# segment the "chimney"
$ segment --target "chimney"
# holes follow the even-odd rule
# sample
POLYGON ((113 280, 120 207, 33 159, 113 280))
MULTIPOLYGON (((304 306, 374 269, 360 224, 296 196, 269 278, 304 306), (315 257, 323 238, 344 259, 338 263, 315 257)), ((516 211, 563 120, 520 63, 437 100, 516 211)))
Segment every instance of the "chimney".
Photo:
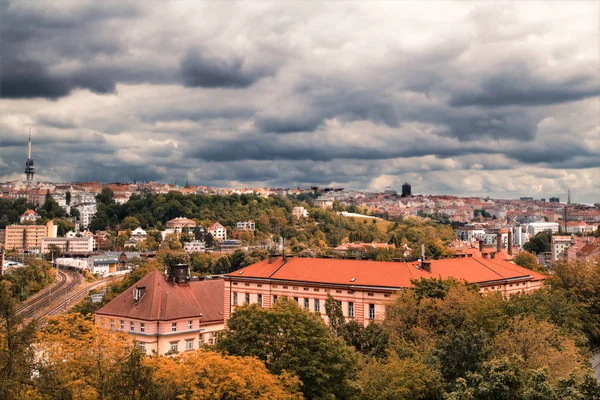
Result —
POLYGON ((169 281, 172 283, 187 283, 191 280, 191 275, 187 264, 177 264, 170 269, 169 274, 169 281))
POLYGON ((497 233, 497 252, 501 252, 502 250, 502 234, 500 230, 497 233))
POLYGON ((425 248, 424 244, 421 244, 420 249, 421 247, 421 260, 425 261, 425 248))
POLYGON ((429 261, 422 261, 421 264, 421 269, 431 273, 431 262, 429 261))
POLYGON ((509 229, 508 236, 508 254, 512 256, 513 254, 513 234, 512 229, 509 229))
POLYGON ((276 260, 278 256, 275 254, 269 254, 268 261, 269 264, 271 264, 276 260))
POLYGON ((481 239, 479 239, 479 250, 482 254, 483 253, 484 247, 484 241, 481 239))

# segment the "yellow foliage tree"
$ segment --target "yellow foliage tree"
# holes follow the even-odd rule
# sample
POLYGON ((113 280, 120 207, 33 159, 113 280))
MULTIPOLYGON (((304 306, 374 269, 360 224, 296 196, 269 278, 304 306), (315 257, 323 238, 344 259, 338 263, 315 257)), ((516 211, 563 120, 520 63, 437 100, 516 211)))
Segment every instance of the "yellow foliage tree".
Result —
POLYGON ((302 395, 299 391, 299 379, 284 373, 278 376, 270 374, 263 363, 255 358, 247 357, 225 356, 205 349, 192 352, 185 353, 175 357, 151 357, 146 360, 146 364, 154 370, 154 380, 157 390, 154 398, 173 398, 203 400, 222 399, 236 399, 240 400, 261 399, 283 399, 287 400, 302 399, 302 395))

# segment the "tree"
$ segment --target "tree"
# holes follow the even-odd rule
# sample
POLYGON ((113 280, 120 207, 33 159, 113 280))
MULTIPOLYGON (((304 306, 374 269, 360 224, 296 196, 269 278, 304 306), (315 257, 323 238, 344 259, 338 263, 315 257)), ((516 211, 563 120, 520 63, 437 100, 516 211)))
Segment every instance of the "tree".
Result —
POLYGON ((284 372, 278 376, 272 375, 265 367, 264 363, 255 358, 221 355, 212 351, 204 350, 193 351, 174 357, 153 357, 148 359, 147 363, 155 372, 155 391, 151 397, 155 399, 166 399, 185 398, 201 400, 224 399, 238 399, 242 400, 265 399, 283 399, 287 400, 302 399, 297 378, 291 376, 284 372))
POLYGON ((241 356, 254 356, 263 361, 271 373, 280 374, 285 371, 298 376, 303 383, 302 390, 305 396, 310 399, 334 396, 345 398, 351 396, 349 379, 354 375, 356 359, 353 351, 345 345, 342 339, 333 337, 319 315, 300 308, 294 301, 284 297, 278 299, 272 308, 261 308, 254 304, 238 307, 227 322, 228 329, 224 331, 217 342, 217 348, 229 354, 241 356))
POLYGON ((132 216, 129 216, 124 218, 120 225, 122 230, 123 229, 127 230, 128 229, 133 230, 139 227, 140 227, 140 223, 138 219, 137 218, 132 216))
POLYGON ((551 251, 551 231, 545 231, 537 234, 524 245, 523 248, 525 250, 532 253, 537 254, 551 251))
POLYGON ((102 203, 106 205, 113 203, 113 198, 114 194, 113 190, 108 187, 103 187, 101 193, 96 196, 96 200, 100 203, 102 203))
POLYGON ((24 323, 23 318, 16 313, 16 304, 8 282, 0 280, 0 399, 14 399, 21 398, 28 389, 33 365, 34 353, 32 344, 36 330, 36 322, 24 323))
POLYGON ((539 272, 544 272, 544 268, 540 265, 535 255, 526 251, 521 251, 514 257, 514 261, 517 265, 539 272))
POLYGON ((396 355, 391 355, 387 360, 379 361, 372 359, 364 366, 358 375, 358 384, 361 389, 358 398, 367 400, 374 399, 404 400, 435 399, 441 399, 443 391, 442 379, 439 372, 417 359, 413 358, 401 359, 396 355))
POLYGON ((341 302, 335 300, 332 296, 328 294, 325 304, 326 316, 327 314, 330 329, 333 335, 337 336, 341 336, 343 327, 345 324, 345 320, 341 306, 341 302))
POLYGON ((72 196, 70 191, 67 191, 65 195, 66 204, 68 207, 71 203, 71 198, 72 196))
POLYGON ((54 398, 96 398, 115 399, 127 398, 134 399, 148 397, 152 388, 152 370, 144 366, 141 350, 126 333, 114 332, 97 326, 92 320, 84 318, 79 314, 67 314, 49 320, 47 325, 40 333, 37 348, 43 356, 37 368, 40 377, 34 383, 41 394, 54 398))
POLYGON ((211 233, 207 233, 205 236, 205 246, 208 248, 213 248, 215 245, 215 241, 213 236, 211 233))

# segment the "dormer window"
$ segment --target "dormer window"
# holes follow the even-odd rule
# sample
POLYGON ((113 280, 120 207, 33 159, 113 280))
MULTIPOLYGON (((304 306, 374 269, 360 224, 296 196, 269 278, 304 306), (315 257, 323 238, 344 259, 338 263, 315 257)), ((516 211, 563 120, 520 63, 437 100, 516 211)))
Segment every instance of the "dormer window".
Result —
POLYGON ((146 287, 138 287, 136 286, 133 293, 135 302, 138 302, 142 298, 145 293, 146 287))

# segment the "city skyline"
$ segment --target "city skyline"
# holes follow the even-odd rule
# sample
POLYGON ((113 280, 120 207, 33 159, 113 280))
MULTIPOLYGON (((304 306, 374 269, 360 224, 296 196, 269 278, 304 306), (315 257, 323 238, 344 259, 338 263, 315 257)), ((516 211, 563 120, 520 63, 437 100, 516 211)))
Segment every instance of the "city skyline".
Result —
POLYGON ((109 2, 104 6, 90 2, 8 2, 1 2, 2 110, 0 117, 0 181, 24 178, 28 131, 31 126, 36 180, 63 181, 153 181, 228 187, 277 187, 338 186, 362 190, 382 190, 389 185, 398 191, 406 180, 420 193, 506 198, 558 196, 564 201, 569 188, 576 203, 597 203, 600 195, 600 153, 599 3, 595 2, 520 3, 410 3, 333 3, 326 6, 268 3, 217 4, 196 2, 144 3, 109 2))

